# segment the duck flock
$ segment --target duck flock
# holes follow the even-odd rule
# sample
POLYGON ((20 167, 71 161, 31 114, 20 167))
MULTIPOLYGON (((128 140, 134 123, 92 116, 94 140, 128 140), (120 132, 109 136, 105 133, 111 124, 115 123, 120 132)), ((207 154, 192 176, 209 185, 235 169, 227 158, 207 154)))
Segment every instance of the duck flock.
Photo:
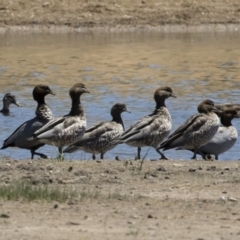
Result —
MULTIPOLYGON (((154 98, 156 105, 155 110, 150 114, 140 119, 126 130, 121 115, 124 112, 130 112, 124 103, 117 103, 112 106, 111 113, 112 120, 104 122, 99 122, 88 128, 87 127, 87 120, 80 100, 82 93, 90 93, 83 83, 76 83, 70 88, 69 93, 72 103, 69 113, 60 117, 53 117, 52 113, 49 107, 45 102, 45 96, 49 94, 54 94, 48 85, 38 84, 33 90, 33 98, 37 103, 36 114, 35 118, 28 120, 21 125, 4 141, 1 149, 5 149, 9 147, 16 147, 30 150, 32 160, 36 154, 42 158, 49 158, 44 154, 36 151, 46 144, 57 147, 61 158, 63 158, 63 153, 71 153, 75 151, 81 150, 92 154, 92 158, 96 160, 96 154, 100 154, 100 158, 103 159, 105 153, 120 144, 126 144, 137 148, 137 159, 141 159, 141 147, 150 147, 154 148, 161 158, 167 160, 168 158, 164 155, 163 151, 170 149, 182 150, 181 149, 192 151, 193 155, 192 159, 196 159, 198 155, 207 160, 213 154, 218 161, 218 156, 232 148, 237 140, 238 134, 236 128, 231 124, 232 119, 240 117, 240 104, 232 104, 214 105, 214 102, 208 99, 201 102, 198 106, 198 113, 190 117, 171 134, 172 124, 171 116, 165 104, 166 99, 170 97, 176 98, 171 88, 166 86, 158 88, 154 93, 154 98)), ((9 111, 9 105, 13 104, 21 106, 16 100, 14 95, 8 93, 4 96, 2 113, 6 115, 9 111)))

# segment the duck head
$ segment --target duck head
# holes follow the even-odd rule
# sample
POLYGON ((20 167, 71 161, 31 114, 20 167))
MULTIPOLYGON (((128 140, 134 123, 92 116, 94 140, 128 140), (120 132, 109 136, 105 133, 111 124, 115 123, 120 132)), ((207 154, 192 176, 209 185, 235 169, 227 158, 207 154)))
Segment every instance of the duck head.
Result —
POLYGON ((8 108, 10 104, 13 104, 19 107, 22 107, 22 105, 18 103, 15 96, 10 93, 6 93, 3 99, 3 103, 5 107, 6 105, 8 108))
POLYGON ((128 113, 132 112, 128 109, 127 108, 125 104, 123 103, 116 103, 112 108, 111 110, 111 114, 112 116, 116 114, 121 114, 123 112, 130 112, 128 113))
POLYGON ((33 90, 33 94, 32 92, 34 100, 38 102, 45 99, 44 98, 44 97, 49 94, 55 95, 49 87, 49 86, 41 84, 40 84, 36 86, 35 87, 33 90))
POLYGON ((215 113, 219 116, 221 115, 222 111, 223 110, 218 109, 215 105, 214 107, 214 102, 208 99, 207 99, 203 101, 198 105, 198 112, 201 113, 206 113, 206 114, 210 112, 214 112, 215 113))
POLYGON ((70 88, 69 93, 70 96, 73 100, 78 99, 79 99, 82 94, 85 93, 90 93, 90 91, 86 88, 84 84, 80 83, 77 83, 75 84, 70 88))

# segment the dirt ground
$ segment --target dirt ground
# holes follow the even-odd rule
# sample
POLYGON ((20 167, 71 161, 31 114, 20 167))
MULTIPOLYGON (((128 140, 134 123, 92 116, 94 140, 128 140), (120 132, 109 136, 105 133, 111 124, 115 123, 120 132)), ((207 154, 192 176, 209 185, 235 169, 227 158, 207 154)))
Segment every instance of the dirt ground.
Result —
MULTIPOLYGON (((60 189, 69 189, 74 192, 81 193, 78 198, 69 199, 65 202, 36 200, 30 202, 25 199, 13 200, 7 200, 0 195, 0 240, 20 239, 24 240, 41 239, 61 240, 78 239, 176 239, 212 240, 240 239, 240 161, 148 161, 144 161, 143 170, 139 170, 140 162, 132 160, 124 161, 72 161, 58 162, 54 160, 23 160, 19 161, 7 160, 0 160, 0 188, 17 182, 26 181, 33 186, 47 186, 60 189)), ((66 26, 72 28, 117 27, 126 27, 170 25, 231 24, 240 24, 240 0, 169 0, 165 1, 153 0, 138 0, 134 1, 118 0, 0 0, 0 27, 7 28, 14 26, 66 26)))
POLYGON ((109 28, 118 26, 122 27, 151 26, 182 24, 188 25, 211 24, 240 24, 240 0, 148 0, 137 0, 133 1, 127 0, 33 0, 0 0, 0 27, 21 26, 69 26, 73 28, 78 28, 85 27, 89 28, 98 27, 105 27, 109 28))
POLYGON ((176 161, 144 161, 143 170, 139 170, 140 162, 135 160, 111 161, 72 161, 58 162, 54 160, 22 160, 16 161, 0 160, 0 186, 6 186, 14 182, 25 180, 34 186, 47 185, 61 189, 65 188, 82 193, 81 197, 68 200, 64 202, 39 200, 29 202, 23 199, 17 201, 0 199, 0 239, 56 239, 61 240, 66 239, 193 239, 197 240, 234 239, 240 239, 240 194, 239 190, 240 176, 240 161, 186 161, 182 160, 176 161))

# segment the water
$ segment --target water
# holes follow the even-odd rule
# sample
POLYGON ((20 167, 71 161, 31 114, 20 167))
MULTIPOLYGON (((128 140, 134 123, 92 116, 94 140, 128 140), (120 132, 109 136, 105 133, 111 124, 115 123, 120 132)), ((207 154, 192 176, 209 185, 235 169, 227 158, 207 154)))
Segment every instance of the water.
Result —
MULTIPOLYGON (((122 113, 126 128, 141 117, 149 114, 154 110, 155 104, 153 100, 153 94, 156 88, 166 85, 171 86, 178 99, 167 99, 167 105, 173 118, 173 130, 191 115, 196 113, 197 104, 208 97, 217 103, 234 102, 239 104, 240 84, 240 50, 239 45, 240 33, 190 33, 164 34, 160 33, 102 34, 72 34, 10 34, 0 35, 0 87, 1 91, 0 98, 7 92, 12 92, 23 106, 21 109, 11 105, 11 112, 9 116, 0 116, 0 142, 7 138, 20 124, 34 116, 36 104, 32 99, 32 88, 39 83, 48 84, 57 96, 47 96, 46 101, 53 111, 54 116, 60 116, 68 113, 70 108, 70 101, 68 93, 69 88, 76 82, 83 82, 91 92, 82 96, 82 102, 86 112, 89 126, 97 122, 111 119, 109 112, 113 104, 117 102, 125 102, 132 113, 122 113)), ((117 154, 122 158, 134 158, 137 149, 124 145, 120 145, 104 155, 106 159, 113 159, 117 154)), ((14 148, 9 148, 0 151, 0 158, 5 157, 16 159, 30 158, 30 151, 14 148)), ((179 159, 188 159, 192 156, 191 152, 170 150, 164 153, 170 158, 179 159)), ((220 159, 239 159, 238 151, 240 140, 230 151, 220 156, 220 159)), ((91 155, 83 152, 65 155, 66 159, 91 159, 91 155)), ((57 152, 55 147, 45 146, 38 150, 56 158, 57 152)), ((147 159, 155 159, 159 157, 153 148, 147 154, 147 159)), ((234 125, 239 129, 240 124, 239 120, 233 120, 234 125)), ((143 148, 142 155, 149 149, 143 148)))

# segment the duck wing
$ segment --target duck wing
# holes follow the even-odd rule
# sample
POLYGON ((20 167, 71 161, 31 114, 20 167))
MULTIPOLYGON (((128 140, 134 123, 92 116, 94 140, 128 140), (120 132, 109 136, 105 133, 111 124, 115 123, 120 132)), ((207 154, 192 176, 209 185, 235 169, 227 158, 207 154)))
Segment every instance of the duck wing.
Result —
POLYGON ((69 152, 67 153, 73 152, 79 149, 79 148, 92 141, 98 141, 99 143, 105 141, 110 141, 115 138, 121 134, 121 130, 117 123, 111 122, 102 122, 92 126, 86 130, 83 136, 80 140, 66 148, 64 151, 65 152, 69 152))
POLYGON ((65 142, 67 139, 71 139, 71 141, 72 141, 80 137, 80 135, 84 133, 86 126, 86 122, 85 120, 79 121, 79 119, 74 117, 60 117, 53 120, 45 127, 45 126, 38 131, 34 133, 33 139, 44 139, 49 140, 60 139, 65 142))
POLYGON ((187 126, 190 126, 199 115, 200 114, 196 114, 194 115, 189 118, 181 125, 171 134, 169 135, 168 139, 172 137, 172 136, 184 131, 189 127, 187 126))
POLYGON ((139 141, 140 141, 147 138, 150 135, 156 131, 159 132, 165 130, 165 120, 157 115, 150 115, 141 119, 133 125, 125 132, 123 134, 120 138, 120 141, 126 142, 139 141))
POLYGON ((54 119, 50 121, 41 128, 35 132, 34 131, 33 138, 37 137, 42 134, 49 131, 49 130, 53 130, 54 128, 55 127, 60 124, 64 122, 65 121, 65 117, 57 117, 59 118, 54 118, 54 119))
MULTIPOLYGON (((24 144, 24 143, 28 137, 31 137, 33 133, 43 126, 43 124, 39 119, 35 118, 32 119, 25 122, 21 125, 6 139, 4 141, 3 145, 1 149, 4 149, 10 146, 16 146, 24 144)), ((27 145, 29 145, 28 143, 27 145)))
POLYGON ((193 133, 198 131, 205 125, 208 120, 204 114, 199 114, 191 117, 183 124, 172 134, 171 134, 167 140, 160 145, 160 149, 164 149, 165 150, 177 147, 181 147, 184 146, 186 140, 189 134, 193 134, 193 133))

